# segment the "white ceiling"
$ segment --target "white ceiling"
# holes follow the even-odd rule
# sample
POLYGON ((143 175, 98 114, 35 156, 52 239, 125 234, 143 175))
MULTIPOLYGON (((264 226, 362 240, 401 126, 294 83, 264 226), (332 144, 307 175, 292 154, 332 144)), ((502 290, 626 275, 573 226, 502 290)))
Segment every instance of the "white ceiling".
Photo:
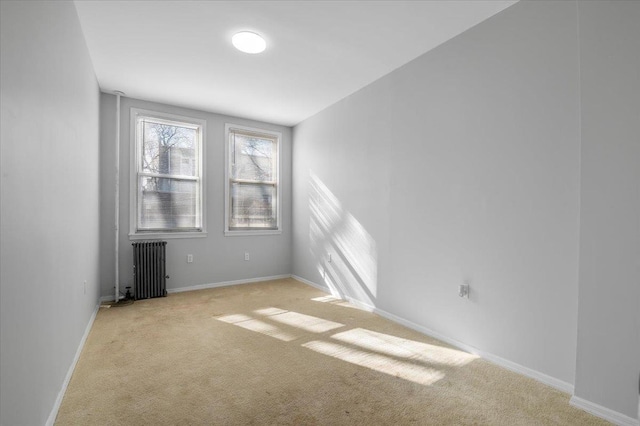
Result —
POLYGON ((78 1, 76 5, 100 87, 105 92, 120 90, 130 97, 292 126, 511 5, 514 1, 226 1, 78 1), (260 33, 267 40, 267 49, 263 54, 251 55, 239 52, 231 44, 231 36, 240 29, 260 33))

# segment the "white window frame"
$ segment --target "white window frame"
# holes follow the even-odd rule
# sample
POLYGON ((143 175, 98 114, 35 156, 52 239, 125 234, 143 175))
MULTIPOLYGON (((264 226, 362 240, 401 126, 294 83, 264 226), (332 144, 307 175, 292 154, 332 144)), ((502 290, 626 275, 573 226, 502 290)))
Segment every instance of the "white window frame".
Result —
POLYGON ((280 132, 230 123, 225 123, 225 161, 224 174, 225 185, 224 220, 224 232, 225 236, 243 236, 266 235, 277 235, 282 233, 281 183, 280 179, 281 173, 281 153, 282 135, 280 132), (244 131, 263 135, 276 139, 276 185, 276 223, 277 229, 248 229, 234 230, 229 227, 230 222, 231 194, 230 188, 231 184, 230 169, 231 150, 230 149, 230 134, 232 130, 244 131))
POLYGON ((206 121, 199 119, 167 113, 136 108, 131 107, 130 112, 130 201, 129 207, 130 215, 130 222, 129 240, 153 239, 158 238, 166 239, 189 238, 199 238, 207 236, 206 225, 206 207, 205 192, 206 178, 205 157, 206 121), (137 134, 137 123, 139 116, 200 127, 200 133, 198 142, 199 154, 197 168, 198 166, 200 182, 199 189, 201 224, 201 229, 191 231, 173 231, 169 230, 157 231, 137 230, 138 207, 138 192, 139 171, 138 167, 141 163, 142 145, 138 143, 137 134))

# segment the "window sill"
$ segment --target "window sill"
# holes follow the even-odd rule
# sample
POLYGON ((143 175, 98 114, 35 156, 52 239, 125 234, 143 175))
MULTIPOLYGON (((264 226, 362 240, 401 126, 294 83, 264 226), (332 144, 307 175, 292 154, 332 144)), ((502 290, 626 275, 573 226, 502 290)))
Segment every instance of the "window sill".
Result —
POLYGON ((282 233, 282 230, 248 230, 228 231, 223 232, 225 236, 253 236, 274 235, 278 235, 282 233))
POLYGON ((144 233, 129 234, 129 240, 140 240, 163 239, 179 239, 202 238, 207 237, 207 232, 168 232, 164 233, 160 232, 144 233))

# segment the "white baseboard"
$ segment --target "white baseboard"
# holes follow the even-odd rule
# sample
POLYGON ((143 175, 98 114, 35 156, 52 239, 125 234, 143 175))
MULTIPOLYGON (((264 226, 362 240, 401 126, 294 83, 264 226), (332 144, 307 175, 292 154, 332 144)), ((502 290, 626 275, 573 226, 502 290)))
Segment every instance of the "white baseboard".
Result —
POLYGON ((230 286, 234 285, 245 284, 280 279, 289 278, 292 276, 289 274, 280 275, 247 279, 220 282, 181 287, 177 288, 167 289, 167 293, 175 293, 198 290, 213 288, 230 286))
POLYGON ((640 419, 634 419, 625 415, 607 408, 573 395, 570 400, 570 405, 576 407, 619 426, 640 426, 640 419))
MULTIPOLYGON (((265 281, 286 278, 290 278, 291 274, 280 275, 238 280, 220 282, 195 285, 175 288, 168 288, 166 293, 175 293, 198 290, 221 287, 265 281)), ((114 300, 114 296, 102 296, 99 302, 108 302, 114 300)), ((125 296, 120 296, 122 300, 125 296)))
MULTIPOLYGON (((360 308, 377 314, 392 321, 419 332, 442 341, 467 352, 477 355, 499 366, 531 378, 566 393, 573 394, 574 389, 573 385, 553 377, 521 365, 469 345, 403 318, 349 297, 345 297, 347 301, 360 308)), ((318 289, 330 292, 328 288, 292 274, 293 278, 318 289)))
POLYGON ((427 328, 377 308, 373 308, 373 312, 379 315, 412 329, 435 338, 465 351, 474 354, 499 366, 531 378, 566 393, 573 394, 574 389, 573 385, 553 377, 503 358, 446 336, 427 328))
MULTIPOLYGON (((521 365, 446 336, 403 318, 349 297, 344 297, 347 301, 360 308, 377 314, 392 321, 414 330, 442 341, 465 351, 479 356, 499 366, 531 378, 566 393, 573 395, 570 401, 571 405, 620 426, 640 426, 640 419, 634 419, 618 412, 601 406, 575 396, 573 385, 553 377, 521 365)), ((318 289, 331 293, 329 288, 293 274, 294 279, 318 289)))
POLYGON ((299 276, 293 274, 289 276, 294 279, 308 285, 325 292, 331 293, 330 289, 327 287, 308 280, 299 276))
POLYGON ((85 329, 85 330, 75 354, 74 358, 70 366, 49 416, 45 424, 47 426, 53 426, 54 424, 63 399, 75 368, 80 356, 89 333, 92 327, 100 306, 100 301, 96 306, 85 329))
MULTIPOLYGON (((101 302, 99 303, 109 302, 113 302, 114 300, 114 299, 113 295, 109 296, 102 296, 99 301, 101 302)), ((124 299, 125 297, 126 296, 120 295, 120 300, 124 299)))

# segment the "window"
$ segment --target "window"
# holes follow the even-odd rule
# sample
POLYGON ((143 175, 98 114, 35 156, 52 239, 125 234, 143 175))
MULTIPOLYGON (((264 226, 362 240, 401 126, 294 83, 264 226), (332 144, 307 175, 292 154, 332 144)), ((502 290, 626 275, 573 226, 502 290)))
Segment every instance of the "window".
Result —
POLYGON ((280 203, 279 170, 280 133, 227 124, 225 128, 227 139, 225 231, 226 235, 272 234, 281 233, 279 207, 280 203))
POLYGON ((153 236, 176 237, 204 236, 203 192, 203 144, 205 125, 204 121, 131 108, 132 145, 131 222, 130 238, 149 238, 153 236))

